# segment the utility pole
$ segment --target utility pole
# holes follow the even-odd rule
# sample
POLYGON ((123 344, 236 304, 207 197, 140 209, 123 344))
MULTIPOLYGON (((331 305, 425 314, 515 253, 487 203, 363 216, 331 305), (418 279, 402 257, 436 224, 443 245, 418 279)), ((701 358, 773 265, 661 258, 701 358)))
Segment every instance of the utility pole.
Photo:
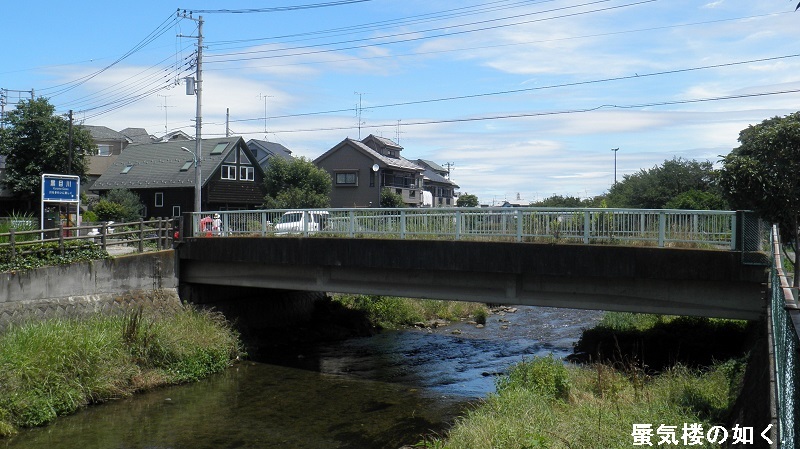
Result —
POLYGON ((264 128, 265 140, 268 140, 267 135, 267 99, 273 97, 272 95, 260 94, 259 95, 259 99, 263 99, 264 101, 264 128))
MULTIPOLYGON (((201 15, 196 19, 192 17, 191 12, 187 15, 184 9, 182 14, 179 9, 177 16, 198 22, 198 36, 184 36, 180 35, 177 37, 182 37, 197 38, 196 76, 194 84, 196 99, 196 129, 194 158, 195 165, 194 208, 194 212, 202 212, 202 178, 201 171, 202 149, 202 91, 203 87, 202 82, 202 62, 203 40, 202 30, 204 21, 201 15)), ((187 94, 191 94, 187 84, 187 94)))
POLYGON ((73 150, 73 110, 69 110, 68 116, 69 120, 69 125, 68 148, 68 153, 67 174, 69 175, 73 174, 72 172, 73 150))
POLYGON ((614 152, 614 185, 616 185, 617 181, 617 153, 619 149, 620 148, 613 148, 610 150, 614 152))
POLYGON ((230 126, 229 128, 230 117, 229 108, 226 108, 226 138, 229 137, 230 137, 230 126))
POLYGON ((447 169, 447 176, 449 180, 451 168, 454 167, 455 167, 455 163, 448 162, 444 164, 443 164, 447 169))

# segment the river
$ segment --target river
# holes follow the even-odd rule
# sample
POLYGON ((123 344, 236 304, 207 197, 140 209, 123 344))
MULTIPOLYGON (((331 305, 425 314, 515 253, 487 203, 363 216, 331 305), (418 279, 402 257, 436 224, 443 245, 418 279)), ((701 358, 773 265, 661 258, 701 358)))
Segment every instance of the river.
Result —
POLYGON ((381 448, 394 449, 419 442, 426 435, 444 432, 467 407, 494 391, 495 378, 518 361, 552 353, 560 357, 569 354, 582 329, 595 325, 601 312, 519 306, 515 313, 502 312, 490 315, 484 328, 463 322, 433 329, 413 329, 384 332, 368 337, 296 348, 297 354, 280 363, 246 361, 198 383, 162 389, 90 407, 72 416, 60 418, 49 426, 25 431, 13 438, 0 442, 0 447, 34 449, 179 449, 270 448, 313 449, 340 448, 362 449, 381 448))

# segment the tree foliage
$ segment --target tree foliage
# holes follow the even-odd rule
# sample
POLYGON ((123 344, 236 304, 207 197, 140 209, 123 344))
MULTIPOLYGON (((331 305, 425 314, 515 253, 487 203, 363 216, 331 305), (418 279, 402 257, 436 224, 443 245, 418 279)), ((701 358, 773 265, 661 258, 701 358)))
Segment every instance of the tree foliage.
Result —
POLYGON ((622 207, 656 209, 664 208, 672 201, 683 194, 693 191, 704 192, 717 197, 717 200, 708 199, 707 204, 712 205, 724 205, 724 201, 716 181, 717 175, 710 161, 687 160, 682 158, 674 158, 665 162, 660 166, 656 166, 648 170, 643 169, 636 173, 624 176, 622 181, 612 186, 607 197, 608 203, 613 207, 622 207))
MULTIPOLYGON (((757 125, 750 125, 739 133, 740 145, 722 159, 723 167, 721 171, 720 184, 733 205, 738 209, 747 209, 756 211, 764 219, 779 225, 784 241, 789 241, 798 249, 798 227, 800 223, 800 146, 800 111, 783 117, 774 117, 763 121, 757 125)), ((800 252, 796 251, 795 265, 796 271, 800 260, 800 252)), ((795 285, 799 282, 796 272, 795 285)))
POLYGON ((17 197, 31 199, 39 197, 41 189, 41 175, 45 173, 77 175, 84 179, 88 168, 88 159, 85 154, 93 152, 96 147, 89 132, 79 127, 73 127, 73 152, 71 174, 68 169, 69 135, 69 123, 67 119, 54 114, 55 109, 45 97, 20 102, 14 110, 9 112, 4 121, 5 129, 0 130, 0 153, 6 157, 5 184, 17 197))
POLYGON ((329 196, 332 186, 331 177, 325 170, 317 167, 309 160, 303 157, 294 159, 290 162, 278 157, 270 158, 270 162, 265 174, 265 186, 267 193, 265 197, 265 207, 277 209, 306 208, 317 208, 329 206, 330 202, 329 196))
POLYGON ((592 207, 596 208, 601 207, 607 207, 604 195, 591 198, 582 199, 577 197, 571 196, 553 195, 551 196, 539 201, 531 202, 529 207, 548 207, 571 208, 588 208, 592 207))
POLYGON ((472 194, 464 193, 457 198, 456 205, 458 207, 478 207, 479 205, 478 197, 472 194))
POLYGON ((403 200, 402 196, 396 193, 390 188, 383 188, 381 192, 380 203, 380 207, 387 208, 401 208, 407 206, 403 200))
POLYGON ((112 189, 92 208, 99 221, 131 222, 141 219, 144 206, 138 194, 127 189, 112 189))

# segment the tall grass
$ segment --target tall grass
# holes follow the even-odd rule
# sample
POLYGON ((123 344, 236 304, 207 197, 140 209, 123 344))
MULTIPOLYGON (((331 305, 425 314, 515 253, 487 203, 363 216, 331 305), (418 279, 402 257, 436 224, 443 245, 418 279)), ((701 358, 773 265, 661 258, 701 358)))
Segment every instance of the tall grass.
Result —
MULTIPOLYGON (((632 424, 652 424, 654 429, 661 425, 677 426, 676 436, 680 444, 683 423, 699 423, 707 430, 719 421, 735 400, 736 390, 730 387, 737 382, 741 367, 732 363, 716 365, 704 371, 694 371, 679 365, 658 376, 643 379, 600 364, 589 366, 563 365, 560 361, 546 357, 524 362, 514 367, 509 376, 499 380, 497 392, 457 421, 446 438, 437 438, 422 442, 419 446, 432 448, 509 449, 546 448, 597 449, 633 448, 632 424)), ((705 441, 704 448, 720 447, 705 441)), ((653 446, 660 440, 654 434, 653 446)))
POLYGON ((442 319, 452 321, 468 317, 485 318, 487 311, 486 305, 482 303, 407 298, 391 296, 365 295, 335 295, 333 299, 346 307, 365 312, 373 325, 382 328, 391 329, 436 319, 442 319))
POLYGON ((220 315, 187 307, 173 315, 158 316, 136 311, 124 316, 96 316, 86 319, 56 319, 13 327, 0 336, 0 436, 12 434, 16 428, 42 425, 89 404, 130 395, 136 391, 161 385, 175 384, 198 379, 223 369, 239 356, 241 351, 238 336, 220 315))

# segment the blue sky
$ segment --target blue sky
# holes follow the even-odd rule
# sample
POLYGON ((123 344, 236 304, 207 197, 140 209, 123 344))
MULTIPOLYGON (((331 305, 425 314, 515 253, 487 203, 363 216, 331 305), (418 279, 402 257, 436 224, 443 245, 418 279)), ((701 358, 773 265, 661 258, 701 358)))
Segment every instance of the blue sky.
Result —
POLYGON ((112 128, 141 127, 158 136, 178 128, 194 136, 195 97, 186 95, 181 78, 194 73, 190 65, 196 39, 176 37, 197 35, 196 20, 175 20, 177 9, 191 10, 204 19, 203 137, 217 137, 225 134, 226 108, 230 110, 230 130, 237 135, 280 142, 298 155, 314 159, 347 137, 359 138, 357 106, 361 101, 361 138, 371 133, 400 141, 404 157, 454 164, 451 178, 485 205, 519 198, 526 203, 555 194, 585 197, 604 193, 614 181, 614 148, 618 148, 617 178, 677 157, 715 161, 735 147, 739 130, 770 117, 800 110, 800 14, 791 0, 748 1, 720 0, 706 2, 653 0, 546 1, 326 0, 261 2, 243 1, 174 3, 169 1, 42 3, 35 1, 4 4, 4 36, 14 36, 1 49, 0 88, 10 89, 7 110, 27 89, 49 98, 60 114, 72 109, 78 122, 112 128), (218 10, 280 8, 289 10, 258 12, 222 12, 218 10))

